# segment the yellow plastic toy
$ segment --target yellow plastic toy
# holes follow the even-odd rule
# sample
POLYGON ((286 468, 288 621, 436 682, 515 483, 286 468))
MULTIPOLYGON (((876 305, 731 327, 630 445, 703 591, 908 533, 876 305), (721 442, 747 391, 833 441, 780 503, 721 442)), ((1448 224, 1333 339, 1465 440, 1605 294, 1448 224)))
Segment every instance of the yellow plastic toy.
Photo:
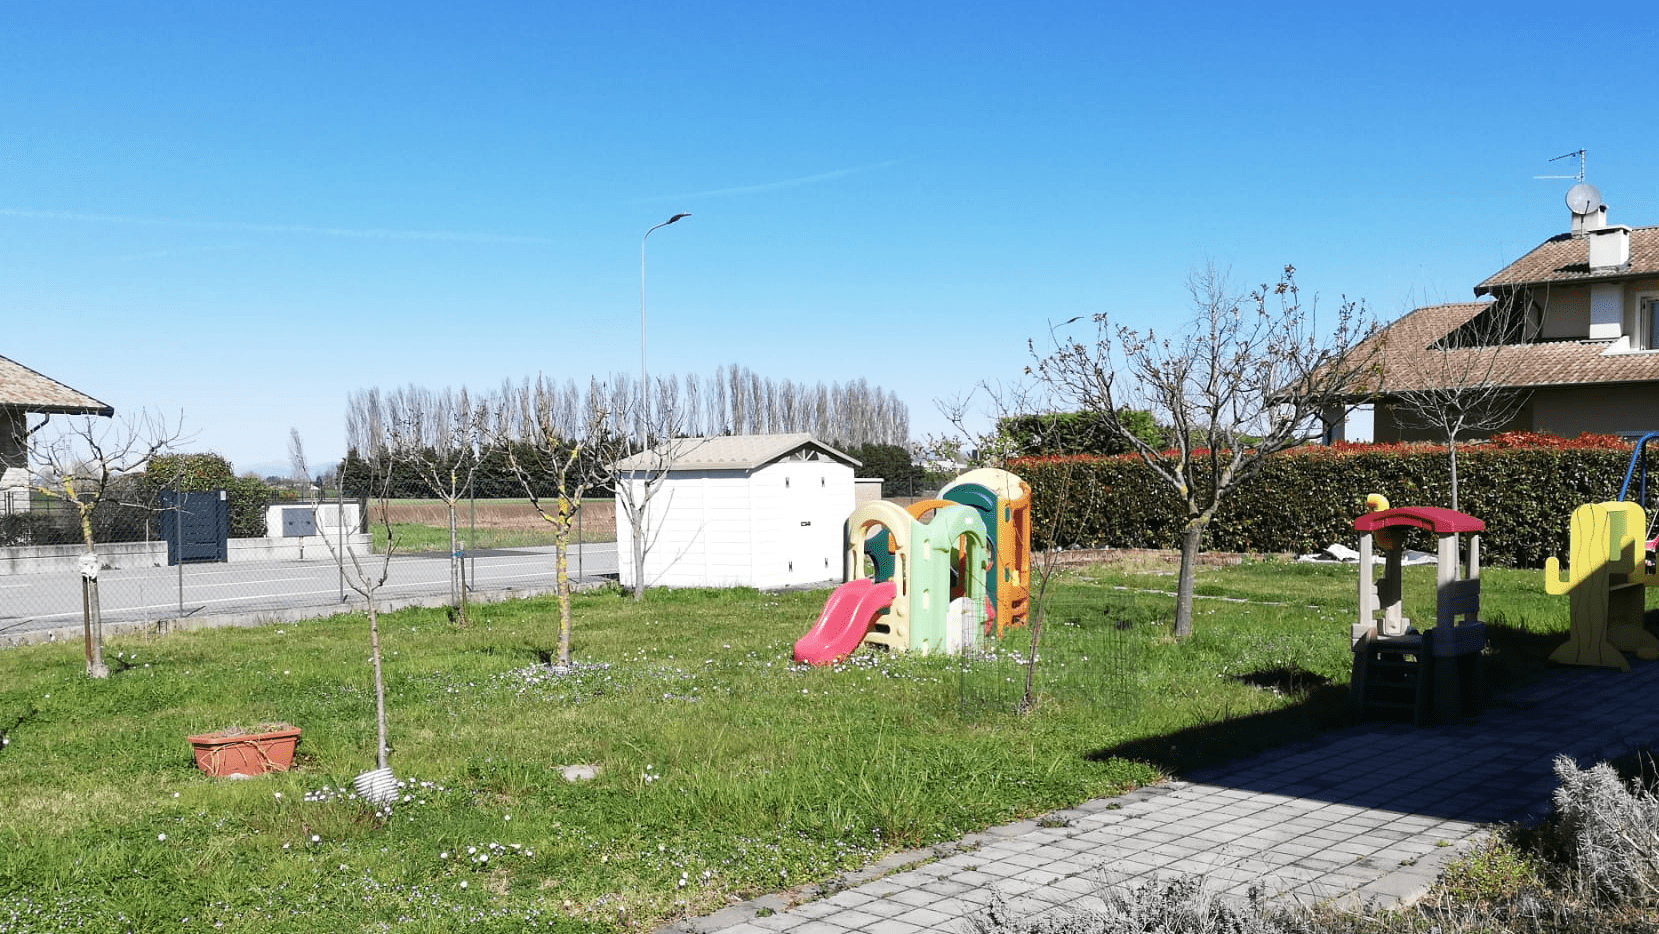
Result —
POLYGON ((1646 515, 1638 503, 1612 501, 1579 506, 1570 519, 1570 548, 1568 574, 1563 577, 1558 559, 1552 556, 1545 561, 1545 584, 1547 593, 1570 597, 1570 634, 1567 642, 1550 655, 1552 661, 1563 664, 1612 667, 1625 672, 1630 667, 1622 652, 1635 652, 1641 659, 1659 659, 1659 641, 1644 629, 1645 588, 1659 582, 1659 575, 1646 570, 1646 515))

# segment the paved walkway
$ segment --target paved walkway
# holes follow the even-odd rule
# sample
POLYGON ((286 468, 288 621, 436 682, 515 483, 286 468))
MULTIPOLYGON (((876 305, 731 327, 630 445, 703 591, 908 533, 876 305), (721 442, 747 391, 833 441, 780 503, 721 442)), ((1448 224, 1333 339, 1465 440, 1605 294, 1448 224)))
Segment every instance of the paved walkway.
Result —
POLYGON ((1547 815, 1555 784, 1551 762, 1564 753, 1585 766, 1645 746, 1659 746, 1659 662, 1635 662, 1629 674, 1602 669, 1571 669, 1505 698, 1470 723, 1420 729, 1402 724, 1368 723, 1173 781, 971 836, 956 846, 896 856, 844 880, 849 887, 791 907, 784 896, 769 896, 661 929, 665 932, 880 934, 965 930, 965 920, 1000 891, 1016 910, 1043 912, 1096 906, 1102 881, 1120 885, 1203 872, 1215 892, 1241 896, 1255 885, 1282 899, 1311 902, 1335 899, 1394 904, 1420 897, 1452 856, 1483 835, 1491 822, 1535 821, 1547 815))

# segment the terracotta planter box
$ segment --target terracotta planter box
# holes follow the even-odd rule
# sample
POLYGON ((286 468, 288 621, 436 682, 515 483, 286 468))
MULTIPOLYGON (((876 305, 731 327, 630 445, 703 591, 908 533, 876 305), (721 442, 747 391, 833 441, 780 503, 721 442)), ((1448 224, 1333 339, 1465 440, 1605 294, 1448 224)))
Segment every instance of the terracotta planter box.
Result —
POLYGON ((186 737, 193 748, 196 766, 212 777, 253 776, 272 771, 286 771, 291 765, 301 729, 282 725, 254 732, 222 731, 186 737))

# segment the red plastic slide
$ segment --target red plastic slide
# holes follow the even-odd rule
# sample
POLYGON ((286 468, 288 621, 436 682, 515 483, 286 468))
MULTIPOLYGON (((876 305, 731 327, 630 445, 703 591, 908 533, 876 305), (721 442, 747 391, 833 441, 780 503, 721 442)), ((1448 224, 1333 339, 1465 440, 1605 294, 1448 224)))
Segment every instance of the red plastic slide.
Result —
POLYGON ((896 595, 896 585, 891 581, 876 583, 866 577, 843 583, 831 594, 817 622, 795 645, 793 657, 796 662, 805 662, 816 665, 830 665, 850 655, 858 646, 879 614, 891 605, 896 595))

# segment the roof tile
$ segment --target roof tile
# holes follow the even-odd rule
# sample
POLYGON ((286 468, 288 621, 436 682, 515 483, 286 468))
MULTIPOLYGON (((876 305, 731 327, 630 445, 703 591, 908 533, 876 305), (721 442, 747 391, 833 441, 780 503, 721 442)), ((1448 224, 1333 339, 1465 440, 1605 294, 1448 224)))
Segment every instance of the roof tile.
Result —
POLYGON ((112 407, 12 360, 0 356, 0 406, 21 408, 29 412, 68 414, 114 415, 112 407))

